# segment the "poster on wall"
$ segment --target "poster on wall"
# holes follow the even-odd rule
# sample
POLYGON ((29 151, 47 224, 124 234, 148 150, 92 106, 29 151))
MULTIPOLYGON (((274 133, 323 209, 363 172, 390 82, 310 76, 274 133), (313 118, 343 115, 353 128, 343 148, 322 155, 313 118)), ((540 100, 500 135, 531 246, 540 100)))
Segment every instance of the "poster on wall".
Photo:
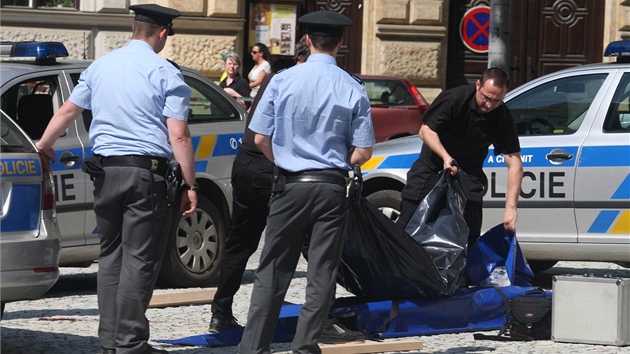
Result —
POLYGON ((268 46, 271 54, 292 56, 294 53, 296 26, 296 5, 259 3, 252 3, 250 10, 250 20, 249 43, 251 47, 255 43, 262 43, 268 46))

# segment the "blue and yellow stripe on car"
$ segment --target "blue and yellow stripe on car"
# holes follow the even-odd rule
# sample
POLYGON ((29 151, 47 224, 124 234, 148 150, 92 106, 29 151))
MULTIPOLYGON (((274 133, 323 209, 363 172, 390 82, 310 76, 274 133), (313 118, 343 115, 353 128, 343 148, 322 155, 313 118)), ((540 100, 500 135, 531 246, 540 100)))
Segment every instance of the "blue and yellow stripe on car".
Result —
MULTIPOLYGON (((630 234, 630 209, 610 210, 608 209, 600 211, 588 230, 588 233, 626 234, 630 234)), ((630 199, 630 172, 611 196, 611 200, 626 200, 630 199)))
POLYGON ((373 157, 361 166, 362 172, 369 172, 370 170, 381 169, 407 169, 411 168, 412 164, 418 159, 420 153, 412 153, 410 154, 405 154, 385 156, 385 155, 373 157))
POLYGON ((596 218, 591 225, 587 232, 590 233, 622 234, 630 234, 630 210, 601 210, 596 218))
POLYGON ((205 172, 207 168, 209 158, 214 157, 229 156, 236 155, 238 148, 242 142, 244 135, 243 133, 234 133, 230 134, 219 134, 199 136, 192 137, 193 148, 195 160, 195 170, 198 172, 205 172))

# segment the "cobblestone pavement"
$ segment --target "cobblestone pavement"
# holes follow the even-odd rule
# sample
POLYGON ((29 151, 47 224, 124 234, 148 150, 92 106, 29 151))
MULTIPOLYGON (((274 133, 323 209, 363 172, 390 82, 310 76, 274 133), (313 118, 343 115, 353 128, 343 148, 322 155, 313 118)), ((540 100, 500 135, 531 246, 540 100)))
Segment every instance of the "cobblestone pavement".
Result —
MULTIPOLYGON (((96 296, 96 278, 97 264, 87 268, 61 268, 62 275, 59 281, 43 299, 10 303, 6 305, 4 316, 0 324, 2 354, 28 354, 49 353, 70 354, 97 353, 99 346, 97 337, 98 315, 96 296)), ((403 353, 425 353, 448 354, 471 353, 545 353, 630 353, 630 347, 558 343, 552 341, 510 342, 475 340, 472 333, 451 334, 391 339, 385 341, 408 340, 419 340, 423 342, 423 350, 403 353)), ((207 328, 210 317, 210 305, 195 305, 148 310, 147 316, 151 323, 151 339, 172 339, 207 333, 207 328)), ((557 266, 535 278, 534 284, 547 288, 551 288, 551 276, 558 274, 607 273, 617 277, 630 278, 630 270, 612 264, 594 263, 560 262, 557 266)), ((237 294, 234 309, 237 320, 244 325, 246 319, 254 272, 258 259, 258 252, 250 259, 241 289, 237 294)), ((152 342, 151 344, 167 350, 171 353, 188 354, 214 353, 219 354, 236 354, 236 347, 211 348, 162 345, 152 342)), ((306 263, 301 261, 286 298, 288 302, 303 303, 306 263)), ((273 352, 284 353, 290 350, 289 342, 272 345, 273 352)), ((186 291, 179 289, 157 289, 156 293, 186 291)), ((343 289, 338 288, 337 297, 352 296, 343 289)), ((498 331, 488 331, 483 334, 494 335, 498 331)))

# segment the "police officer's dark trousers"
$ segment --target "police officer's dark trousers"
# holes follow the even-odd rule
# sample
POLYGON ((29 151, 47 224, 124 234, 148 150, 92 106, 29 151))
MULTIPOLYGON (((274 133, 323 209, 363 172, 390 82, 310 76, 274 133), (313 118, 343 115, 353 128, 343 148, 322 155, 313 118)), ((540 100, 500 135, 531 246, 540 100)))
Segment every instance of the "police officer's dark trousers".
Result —
POLYGON ((325 183, 287 183, 284 191, 272 199, 265 237, 265 244, 261 253, 260 263, 256 273, 248 318, 242 340, 238 347, 240 354, 252 353, 261 354, 270 352, 270 345, 283 301, 297 265, 305 238, 310 235, 310 244, 308 252, 307 284, 304 304, 299 315, 295 336, 291 346, 293 351, 299 353, 322 353, 316 342, 321 332, 328 314, 335 288, 336 275, 343 245, 341 226, 346 215, 344 206, 345 188, 337 184, 325 183))
POLYGON ((97 289, 100 319, 98 334, 103 348, 116 348, 117 353, 142 353, 148 350, 149 324, 145 315, 156 281, 166 243, 171 215, 166 200, 166 184, 164 176, 143 168, 127 166, 104 166, 105 175, 95 179, 94 206, 101 245, 97 281, 97 289))
POLYGON ((230 229, 221 263, 217 291, 214 297, 211 309, 214 316, 218 316, 227 320, 233 317, 232 309, 233 297, 240 287, 243 275, 249 258, 257 250, 262 233, 267 224, 267 217, 269 213, 269 200, 271 193, 271 178, 273 174, 274 164, 263 155, 255 155, 239 150, 233 163, 231 181, 232 186, 233 204, 230 229))

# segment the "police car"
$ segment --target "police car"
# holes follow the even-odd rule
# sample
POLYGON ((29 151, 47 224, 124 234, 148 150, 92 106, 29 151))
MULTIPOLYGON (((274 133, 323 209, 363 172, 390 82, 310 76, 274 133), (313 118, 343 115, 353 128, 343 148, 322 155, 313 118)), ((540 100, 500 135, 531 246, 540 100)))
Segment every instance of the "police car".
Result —
MULTIPOLYGON (((605 56, 618 56, 617 62, 579 66, 540 77, 509 92, 504 101, 513 115, 520 138, 524 174, 518 207, 517 237, 526 257, 534 269, 540 271, 551 267, 559 260, 616 262, 630 268, 630 55, 630 42, 613 42, 606 50, 605 56)), ((376 144, 372 158, 361 168, 365 174, 364 195, 394 220, 397 216, 401 198, 400 193, 406 181, 407 172, 419 155, 423 142, 416 136, 376 144)), ((483 228, 488 229, 502 222, 507 186, 507 171, 502 156, 494 156, 491 148, 483 166, 490 183, 485 193, 483 228)))
POLYGON ((55 284, 59 275, 59 260, 61 240, 55 216, 55 204, 51 168, 45 155, 39 153, 33 143, 8 116, 2 113, 0 119, 0 195, 1 199, 0 220, 0 292, 1 314, 4 310, 5 303, 13 301, 35 299, 41 296, 55 284))
MULTIPOLYGON (((182 68, 184 79, 192 90, 188 123, 193 137, 195 164, 199 186, 197 212, 189 218, 178 220, 178 231, 171 237, 159 279, 164 285, 180 287, 209 285, 216 276, 230 219, 231 197, 230 177, 232 161, 242 141, 247 111, 214 83, 192 69, 182 68)), ((1 47, 0 82, 1 110, 10 117, 35 141, 40 138, 54 112, 67 100, 82 72, 92 61, 62 59, 69 54, 60 42, 30 42, 12 43, 2 42, 1 47)), ((92 118, 91 111, 85 111, 54 144, 58 161, 52 166, 59 224, 62 240, 60 264, 64 266, 87 266, 98 258, 99 246, 98 231, 92 206, 93 198, 93 185, 88 176, 80 170, 82 162, 92 154, 88 133, 92 118)))

